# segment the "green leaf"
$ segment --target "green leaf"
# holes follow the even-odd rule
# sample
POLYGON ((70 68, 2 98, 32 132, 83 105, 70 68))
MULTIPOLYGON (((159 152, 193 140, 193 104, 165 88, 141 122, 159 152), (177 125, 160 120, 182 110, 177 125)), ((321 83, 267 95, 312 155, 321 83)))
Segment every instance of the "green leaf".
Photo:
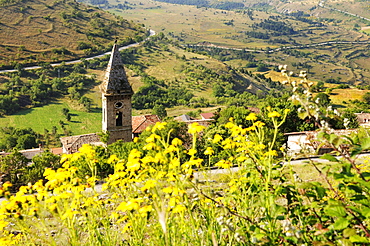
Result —
POLYGON ((347 228, 349 224, 349 221, 345 218, 339 218, 339 220, 338 218, 332 226, 334 230, 341 230, 347 228))
POLYGON ((331 143, 332 143, 339 137, 335 134, 330 134, 329 141, 331 143))
POLYGON ((361 209, 361 214, 367 218, 370 218, 370 208, 364 207, 361 209))
POLYGON ((352 228, 348 228, 343 231, 343 236, 347 238, 351 237, 352 236, 356 235, 356 230, 352 228))
POLYGON ((361 141, 361 146, 362 150, 365 150, 370 148, 370 137, 368 138, 362 138, 361 141))
POLYGON ((321 159, 325 159, 332 162, 339 162, 335 157, 329 154, 325 154, 319 158, 321 159))
POLYGON ((324 196, 326 196, 326 189, 324 187, 318 186, 317 185, 316 190, 317 194, 321 200, 324 196))
POLYGON ((266 234, 258 233, 257 233, 253 236, 257 237, 255 238, 259 240, 261 239, 266 236, 264 235, 266 234))
POLYGON ((330 136, 328 133, 322 131, 320 132, 319 132, 317 136, 318 136, 319 139, 327 139, 328 140, 330 136))
POLYGON ((362 237, 358 235, 354 235, 349 238, 351 242, 362 243, 368 243, 370 242, 369 239, 368 239, 364 237, 362 237))
POLYGON ((362 148, 356 147, 355 147, 351 153, 351 157, 353 157, 362 152, 362 148))
POLYGON ((330 216, 339 217, 344 217, 346 214, 346 212, 343 206, 339 205, 327 205, 324 210, 325 213, 330 216))
POLYGON ((353 245, 351 241, 347 239, 341 239, 337 241, 341 244, 338 245, 347 246, 352 246, 353 245))

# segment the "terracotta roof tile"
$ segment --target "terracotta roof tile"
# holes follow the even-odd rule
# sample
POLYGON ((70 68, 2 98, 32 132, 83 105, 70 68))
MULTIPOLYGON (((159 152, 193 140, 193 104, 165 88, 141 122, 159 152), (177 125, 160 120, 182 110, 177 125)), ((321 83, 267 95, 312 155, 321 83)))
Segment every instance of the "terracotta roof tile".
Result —
POLYGON ((141 133, 149 126, 153 125, 157 122, 161 122, 160 118, 156 115, 143 115, 139 116, 133 116, 132 119, 132 132, 135 133, 141 133))

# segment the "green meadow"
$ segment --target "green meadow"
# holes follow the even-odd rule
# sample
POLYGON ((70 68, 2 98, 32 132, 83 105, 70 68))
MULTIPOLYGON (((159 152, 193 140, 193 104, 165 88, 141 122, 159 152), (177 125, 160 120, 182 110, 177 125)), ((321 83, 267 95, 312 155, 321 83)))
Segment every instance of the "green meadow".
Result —
POLYGON ((52 127, 56 126, 60 135, 64 133, 59 122, 63 121, 66 129, 70 131, 74 135, 84 134, 101 131, 101 108, 93 108, 91 112, 77 111, 70 107, 66 101, 60 100, 41 107, 39 107, 23 110, 16 114, 0 118, 0 127, 4 127, 11 126, 21 128, 31 128, 37 132, 43 133, 45 129, 51 131, 52 127), (68 108, 72 117, 70 122, 68 122, 62 112, 62 108, 68 108))

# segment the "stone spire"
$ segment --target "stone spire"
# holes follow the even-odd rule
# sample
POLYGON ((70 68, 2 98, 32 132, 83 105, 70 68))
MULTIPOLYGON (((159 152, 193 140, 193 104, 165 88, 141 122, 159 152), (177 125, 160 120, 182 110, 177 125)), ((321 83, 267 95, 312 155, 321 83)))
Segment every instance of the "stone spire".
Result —
POLYGON ((114 44, 111 55, 110 60, 108 65, 103 82, 100 87, 102 94, 110 94, 112 95, 117 94, 121 94, 132 95, 133 93, 132 89, 128 81, 121 57, 119 51, 117 44, 114 44))

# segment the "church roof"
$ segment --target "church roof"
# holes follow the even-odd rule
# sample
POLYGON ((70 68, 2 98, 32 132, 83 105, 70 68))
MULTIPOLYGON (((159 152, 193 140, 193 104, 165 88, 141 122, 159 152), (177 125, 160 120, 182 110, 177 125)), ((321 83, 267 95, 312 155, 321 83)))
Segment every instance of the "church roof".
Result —
POLYGON ((122 58, 121 58, 117 44, 114 44, 109 62, 107 68, 103 82, 101 85, 101 89, 103 93, 108 94, 128 94, 132 95, 133 93, 131 86, 128 81, 125 70, 123 64, 122 58))
POLYGON ((135 133, 140 133, 144 131, 148 126, 153 125, 157 122, 161 122, 160 118, 156 115, 142 115, 140 116, 133 116, 132 119, 132 132, 135 133))
POLYGON ((72 153, 77 152, 80 147, 84 144, 98 145, 102 145, 104 144, 100 141, 100 137, 95 133, 90 133, 92 134, 74 135, 76 136, 61 137, 60 139, 62 143, 64 150, 62 151, 69 154, 72 153))

